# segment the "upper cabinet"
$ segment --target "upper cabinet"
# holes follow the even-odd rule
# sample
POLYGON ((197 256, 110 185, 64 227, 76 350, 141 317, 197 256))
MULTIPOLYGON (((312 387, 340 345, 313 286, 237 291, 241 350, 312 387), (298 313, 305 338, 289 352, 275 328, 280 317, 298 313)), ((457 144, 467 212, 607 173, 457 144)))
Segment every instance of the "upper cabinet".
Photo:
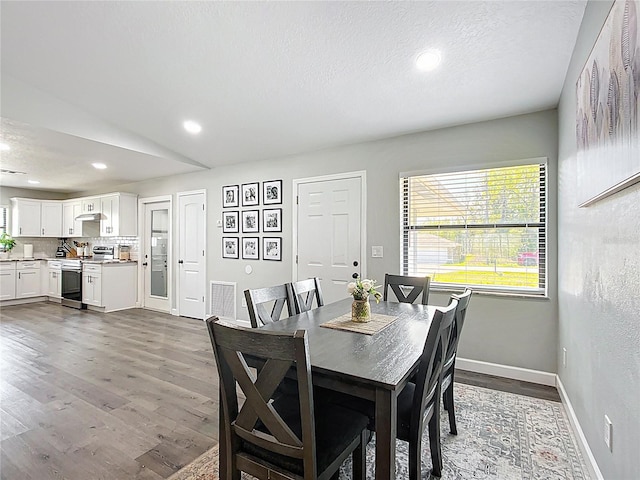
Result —
POLYGON ((120 193, 118 194, 112 194, 101 197, 101 207, 100 236, 137 236, 137 195, 120 193))
POLYGON ((42 201, 41 206, 41 236, 46 237, 61 237, 63 233, 63 203, 58 201, 57 202, 49 201, 42 201))
POLYGON ((37 237, 41 236, 41 201, 37 200, 17 198, 11 199, 12 205, 12 236, 17 237, 24 236, 33 237, 37 237))
MULTIPOLYGON (((137 236, 137 195, 124 193, 115 193, 96 197, 58 201, 16 198, 12 198, 12 236, 17 237, 83 237, 83 221, 75 219, 79 216, 87 213, 94 214, 99 213, 100 236, 137 236)), ((99 231, 96 226, 95 232, 99 231)))

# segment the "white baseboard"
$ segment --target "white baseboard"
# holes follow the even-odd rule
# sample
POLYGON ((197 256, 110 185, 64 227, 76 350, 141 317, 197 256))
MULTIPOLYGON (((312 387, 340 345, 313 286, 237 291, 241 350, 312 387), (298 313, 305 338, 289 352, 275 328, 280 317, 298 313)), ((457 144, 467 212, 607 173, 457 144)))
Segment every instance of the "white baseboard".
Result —
POLYGON ((176 308, 172 308, 170 312, 171 315, 175 316, 179 316, 179 313, 177 309, 176 308))
POLYGON ((552 373, 511 366, 461 358, 459 356, 456 360, 456 368, 462 370, 491 375, 534 383, 549 386, 556 386, 556 374, 552 373))
POLYGON ((559 377, 557 377, 557 388, 569 419, 570 424, 583 455, 586 461, 585 462, 590 471, 591 477, 597 480, 604 480, 604 478, 591 451, 571 403, 566 391, 559 377))

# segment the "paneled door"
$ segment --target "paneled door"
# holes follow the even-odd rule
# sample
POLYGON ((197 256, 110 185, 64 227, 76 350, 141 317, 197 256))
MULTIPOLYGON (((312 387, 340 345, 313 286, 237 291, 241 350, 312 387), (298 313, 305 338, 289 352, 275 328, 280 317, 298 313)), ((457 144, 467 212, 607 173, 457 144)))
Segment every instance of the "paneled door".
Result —
POLYGON ((171 252, 171 230, 170 226, 171 210, 171 205, 169 201, 161 201, 150 203, 144 203, 144 230, 141 263, 142 261, 143 289, 143 304, 145 308, 170 313, 170 290, 169 267, 171 252))
POLYGON ((179 315, 193 318, 204 319, 206 314, 205 302, 206 294, 206 221, 205 192, 201 191, 178 193, 178 215, 179 233, 178 274, 179 284, 178 291, 179 315))
POLYGON ((364 171, 352 174, 301 180, 294 182, 297 187, 296 237, 297 251, 294 258, 297 280, 313 277, 320 277, 325 303, 330 303, 348 296, 346 285, 353 280, 354 275, 362 275, 364 271, 363 233, 365 220, 363 204, 364 171))

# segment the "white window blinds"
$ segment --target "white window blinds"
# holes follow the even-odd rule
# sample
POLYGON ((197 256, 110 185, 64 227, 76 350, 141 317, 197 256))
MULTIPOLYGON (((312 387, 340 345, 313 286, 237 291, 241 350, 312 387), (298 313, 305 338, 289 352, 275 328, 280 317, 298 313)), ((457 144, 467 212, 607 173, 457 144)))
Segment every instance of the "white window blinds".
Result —
POLYGON ((470 286, 482 290, 546 294, 546 164, 528 165, 429 175, 415 175, 401 178, 402 206, 402 241, 403 275, 431 275, 433 287, 455 287, 470 286))

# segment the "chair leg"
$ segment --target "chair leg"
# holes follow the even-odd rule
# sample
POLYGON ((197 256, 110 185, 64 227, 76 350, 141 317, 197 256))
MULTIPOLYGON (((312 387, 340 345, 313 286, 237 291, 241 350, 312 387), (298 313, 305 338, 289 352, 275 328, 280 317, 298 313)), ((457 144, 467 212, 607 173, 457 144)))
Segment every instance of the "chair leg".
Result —
POLYGON ((440 434, 439 415, 434 413, 428 424, 430 449, 432 460, 432 475, 438 477, 442 477, 442 457, 440 439, 440 434))
POLYGON ((413 438, 413 441, 409 440, 409 480, 421 480, 421 460, 422 440, 422 436, 419 432, 417 438, 413 438))
POLYGON ((361 433, 359 446, 354 451, 352 457, 352 480, 366 480, 366 446, 370 437, 370 432, 366 429, 361 433))
POLYGON ((339 468, 330 478, 330 480, 339 480, 339 476, 340 470, 339 468))
POLYGON ((450 427, 450 433, 457 435, 457 427, 455 417, 453 382, 449 386, 444 393, 444 397, 446 398, 446 402, 449 421, 450 427))

